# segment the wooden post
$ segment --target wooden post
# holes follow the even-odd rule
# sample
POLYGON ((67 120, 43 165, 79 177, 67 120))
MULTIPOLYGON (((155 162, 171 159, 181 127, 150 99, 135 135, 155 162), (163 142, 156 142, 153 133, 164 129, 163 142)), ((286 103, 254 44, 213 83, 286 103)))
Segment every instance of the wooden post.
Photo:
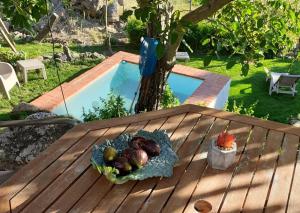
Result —
POLYGON ((12 38, 9 33, 9 32, 6 27, 4 23, 0 17, 0 32, 2 35, 4 39, 10 47, 16 54, 17 52, 16 47, 14 42, 12 38))

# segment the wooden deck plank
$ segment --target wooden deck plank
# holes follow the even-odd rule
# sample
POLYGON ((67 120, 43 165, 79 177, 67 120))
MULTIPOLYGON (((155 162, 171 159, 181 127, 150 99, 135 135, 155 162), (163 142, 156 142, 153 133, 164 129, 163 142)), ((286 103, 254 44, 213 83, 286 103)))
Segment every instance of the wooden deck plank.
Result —
POLYGON ((300 207, 299 197, 300 187, 300 162, 299 149, 297 155, 297 160, 295 164, 294 177, 291 189, 288 206, 287 207, 287 212, 295 212, 299 211, 300 207))
MULTIPOLYGON (((299 145, 299 137, 294 135, 286 134, 283 143, 280 153, 276 171, 273 180, 270 193, 266 207, 266 212, 274 213, 279 207, 282 212, 286 211, 285 210, 288 202, 289 193, 293 175, 295 162, 297 158, 297 149, 299 145)), ((300 177, 295 177, 298 178, 300 177)))
MULTIPOLYGON (((168 178, 164 178, 158 182, 157 182, 155 187, 152 191, 150 195, 146 200, 140 210, 140 212, 159 212, 163 207, 165 203, 168 199, 185 170, 189 164, 194 155, 196 151, 197 146, 199 145, 198 138, 201 135, 193 134, 192 129, 187 130, 192 133, 187 136, 182 147, 178 151, 178 156, 180 160, 179 165, 174 168, 174 172, 172 177, 168 178)), ((180 131, 177 135, 181 135, 180 131)), ((209 128, 209 125, 206 127, 209 128)), ((195 123, 196 126, 196 120, 195 123)))
POLYGON ((12 212, 17 212, 30 202, 35 197, 53 181, 60 175, 85 152, 88 148, 90 146, 100 137, 105 133, 107 129, 98 130, 90 132, 83 138, 71 148, 67 151, 57 160, 46 169, 38 176, 33 180, 25 187, 14 197, 10 201, 12 212))
MULTIPOLYGON (((130 182, 123 184, 122 186, 116 185, 112 190, 97 206, 93 212, 104 212, 105 209, 108 212, 114 212, 126 197, 133 189, 133 188, 138 181, 129 181, 134 183, 133 186, 130 182), (125 186, 127 190, 121 191, 123 193, 120 193, 120 189, 119 188, 123 189, 124 184, 125 186), (114 196, 117 194, 119 196, 114 196)), ((169 118, 166 122, 161 128, 162 130, 166 130, 171 137, 172 138, 173 136, 180 127, 180 126, 187 118, 189 121, 189 116, 188 114, 185 118, 185 114, 181 114, 180 116, 174 116, 169 118)), ((199 117, 199 114, 196 115, 199 117)))
MULTIPOLYGON (((85 212, 91 212, 97 205, 105 196, 111 189, 113 186, 113 184, 106 180, 105 176, 101 176, 96 182, 76 203, 69 211, 72 212, 80 213, 85 212)), ((148 123, 144 129, 148 131, 153 131, 156 129, 158 129, 166 122, 167 118, 163 117, 163 118, 152 120, 148 123)))
POLYGON ((261 211, 264 207, 267 197, 269 189, 276 163, 277 158, 279 153, 283 138, 283 133, 278 131, 270 130, 268 134, 267 141, 262 155, 259 160, 256 171, 247 195, 243 209, 244 212, 251 211, 261 211))
MULTIPOLYGON (((159 189, 157 186, 155 193, 151 194, 151 196, 146 200, 141 209, 141 212, 150 212, 153 210, 151 209, 158 211, 162 208, 166 200, 172 191, 173 190, 172 186, 168 186, 168 180, 166 179, 164 184, 165 186, 166 184, 165 189, 163 185, 159 184, 159 189), (162 195, 160 202, 156 198, 157 195, 159 197, 160 194, 160 190, 162 195), (154 200, 156 201, 154 203, 153 199, 154 200), (157 206, 157 207, 154 206, 158 205, 157 206)), ((206 140, 210 140, 215 135, 219 133, 220 132, 216 133, 217 131, 221 131, 225 129, 229 122, 225 120, 219 119, 217 119, 214 124, 212 128, 212 131, 209 132, 207 138, 206 136, 206 140)), ((174 174, 170 179, 170 183, 174 184, 174 188, 175 186, 174 180, 178 180, 179 177, 180 179, 180 172, 183 173, 183 171, 181 170, 177 170, 177 168, 174 169, 174 174), (179 171, 178 173, 175 171, 179 171)), ((183 156, 179 156, 180 160, 183 156)))
POLYGON ((51 164, 58 158, 67 150, 79 141, 87 133, 86 129, 75 127, 66 134, 56 141, 36 158, 26 165, 17 171, 10 179, 0 186, 0 200, 3 202, 0 202, 0 212, 9 212, 10 210, 9 200, 17 193, 23 188, 33 179, 47 167, 51 164))
POLYGON ((290 125, 277 122, 254 117, 251 117, 231 112, 224 111, 211 108, 204 107, 190 104, 191 105, 185 105, 190 109, 187 111, 192 112, 197 112, 202 114, 224 119, 238 122, 243 123, 250 125, 256 126, 285 133, 294 134, 298 136, 300 136, 300 128, 290 125))
MULTIPOLYGON (((95 185, 95 181, 100 178, 100 177, 99 173, 95 171, 95 169, 90 166, 88 170, 75 182, 72 185, 68 190, 64 192, 64 194, 57 199, 47 210, 47 212, 55 212, 59 210, 61 212, 65 212, 69 210, 83 195, 94 183, 95 185)), ((149 121, 141 121, 143 122, 134 123, 129 126, 126 130, 126 133, 134 134, 135 133, 139 130, 143 128, 148 122, 149 121)))
POLYGON ((0 212, 10 212, 10 207, 14 208, 12 212, 18 212, 22 210, 26 212, 40 212, 48 209, 48 212, 90 212, 94 210, 102 212, 138 212, 194 212, 194 201, 199 198, 207 200, 213 204, 213 212, 262 212, 299 212, 300 207, 299 202, 300 181, 299 156, 297 148, 299 144, 300 129, 287 125, 239 115, 232 113, 191 105, 185 105, 177 108, 152 112, 121 118, 78 125, 53 144, 38 157, 26 166, 20 169, 13 177, 0 187, 0 212), (153 178, 142 181, 132 181, 122 185, 113 185, 91 168, 88 155, 93 144, 101 136, 100 132, 116 128, 145 123, 151 120, 151 125, 147 125, 150 131, 162 127, 167 129, 182 160, 178 167, 174 169, 174 175, 168 179, 153 178), (236 129, 236 134, 246 138, 246 129, 250 126, 254 126, 249 141, 244 147, 243 153, 239 152, 236 160, 237 164, 226 171, 216 172, 207 167, 206 154, 209 139, 220 133, 216 124, 219 120, 230 123, 229 128, 236 129), (205 125, 200 123, 203 118, 209 120, 210 116, 216 120, 206 136, 200 134, 199 131, 204 131, 205 125), (191 128, 193 120, 192 115, 202 116, 195 127, 191 128), (183 115, 184 121, 175 119, 183 115))
POLYGON ((177 185, 175 185, 172 193, 168 201, 162 210, 162 212, 182 212, 192 193, 197 183, 199 178, 204 170, 206 166, 206 156, 209 142, 211 141, 211 136, 215 134, 225 128, 228 123, 222 120, 218 120, 214 122, 215 118, 208 116, 202 116, 195 128, 192 132, 188 139, 191 143, 195 142, 197 143, 192 145, 196 148, 194 148, 193 158, 189 159, 191 162, 182 174, 181 178, 178 181, 177 185))
MULTIPOLYGON (((178 155, 181 160, 179 165, 174 168, 174 172, 171 178, 165 178, 161 180, 157 178, 152 179, 145 184, 142 181, 137 183, 137 184, 121 205, 119 206, 118 211, 124 212, 125 208, 128 211, 133 212, 137 211, 139 206, 141 206, 151 191, 154 186, 160 181, 170 181, 174 177, 178 170, 184 166, 183 159, 184 157, 188 159, 189 157, 188 155, 194 152, 195 145, 196 147, 198 142, 194 138, 194 143, 188 143, 190 149, 184 148, 187 143, 186 137, 189 137, 189 134, 198 120, 200 115, 198 114, 188 114, 187 116, 178 127, 178 128, 171 137, 171 140, 174 144, 174 149, 178 151, 178 155), (184 149, 186 152, 181 151, 184 149)), ((155 209, 152 210, 155 211, 155 209)))
POLYGON ((242 210, 243 204, 249 188, 259 157, 262 152, 266 140, 267 134, 267 129, 255 126, 252 131, 251 135, 239 165, 234 177, 231 183, 231 185, 222 205, 221 212, 241 212, 242 210))
POLYGON ((194 203, 199 199, 203 199, 211 203, 213 208, 211 212, 217 212, 222 201, 223 196, 227 189, 228 185, 229 185, 234 171, 236 166, 239 161, 243 151, 246 144, 251 130, 251 126, 244 124, 236 122, 231 122, 228 129, 229 133, 236 135, 236 141, 238 149, 237 152, 234 164, 225 171, 215 170, 208 166, 204 172, 186 208, 184 212, 194 212, 194 203))
MULTIPOLYGON (((61 195, 68 187, 90 167, 90 154, 93 147, 94 146, 90 146, 83 155, 80 156, 66 171, 53 182, 30 203, 27 207, 23 209, 23 212, 28 212, 43 211, 61 195)), ((102 138, 108 139, 112 139, 116 137, 126 129, 125 124, 119 128, 112 128, 105 133, 102 138)), ((128 131, 135 131, 144 126, 133 124, 128 127, 128 131)), ((99 144, 105 141, 100 139, 95 142, 95 144, 99 144)), ((83 186, 86 187, 86 185, 83 186)))

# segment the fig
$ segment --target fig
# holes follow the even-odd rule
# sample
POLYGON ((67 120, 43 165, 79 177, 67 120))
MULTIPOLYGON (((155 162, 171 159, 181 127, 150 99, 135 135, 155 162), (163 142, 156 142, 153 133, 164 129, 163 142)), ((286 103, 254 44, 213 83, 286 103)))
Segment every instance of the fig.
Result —
POLYGON ((141 144, 141 148, 146 151, 147 154, 152 157, 157 156, 159 155, 161 150, 159 144, 152 140, 146 140, 141 144))
POLYGON ((131 169, 132 171, 132 167, 129 163, 127 158, 123 157, 117 157, 113 163, 112 162, 112 166, 119 170, 120 174, 120 175, 124 175, 130 173, 131 169))
POLYGON ((148 156, 146 152, 144 150, 140 149, 137 149, 133 151, 130 156, 129 162, 134 166, 138 168, 142 168, 147 162, 148 160, 148 156))
POLYGON ((125 162, 124 165, 123 171, 121 171, 125 174, 127 174, 131 172, 132 171, 132 167, 130 163, 129 162, 125 162))
POLYGON ((104 161, 108 163, 114 161, 116 159, 117 155, 118 154, 116 149, 112 147, 109 146, 105 148, 103 155, 104 161))
POLYGON ((121 154, 121 156, 127 158, 129 161, 131 154, 134 150, 133 148, 127 148, 123 150, 121 154))
POLYGON ((131 141, 128 142, 129 147, 133 148, 134 149, 140 149, 141 147, 141 143, 142 143, 146 140, 142 137, 140 137, 136 136, 138 137, 133 137, 131 141))

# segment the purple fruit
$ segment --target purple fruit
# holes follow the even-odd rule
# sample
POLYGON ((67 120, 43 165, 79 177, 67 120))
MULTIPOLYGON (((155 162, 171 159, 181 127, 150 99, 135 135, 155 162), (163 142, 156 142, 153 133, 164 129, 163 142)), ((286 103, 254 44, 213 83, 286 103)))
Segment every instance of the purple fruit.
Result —
POLYGON ((119 170, 120 174, 120 175, 124 175, 129 173, 132 169, 132 167, 129 163, 127 158, 123 157, 117 157, 113 163, 112 162, 112 166, 119 170))
POLYGON ((141 148, 146 151, 147 154, 152 157, 157 156, 159 155, 161 150, 159 144, 152 140, 146 140, 141 144, 141 148))
POLYGON ((132 165, 138 168, 142 168, 148 161, 148 156, 146 152, 144 150, 140 149, 137 149, 135 150, 131 153, 130 160, 129 160, 132 165))
POLYGON ((141 148, 141 144, 146 140, 142 137, 140 137, 136 136, 138 137, 133 137, 131 141, 128 142, 129 147, 133 148, 134 149, 139 149, 141 148))
POLYGON ((126 148, 126 149, 122 151, 121 156, 127 158, 129 161, 131 154, 134 150, 133 148, 126 148))

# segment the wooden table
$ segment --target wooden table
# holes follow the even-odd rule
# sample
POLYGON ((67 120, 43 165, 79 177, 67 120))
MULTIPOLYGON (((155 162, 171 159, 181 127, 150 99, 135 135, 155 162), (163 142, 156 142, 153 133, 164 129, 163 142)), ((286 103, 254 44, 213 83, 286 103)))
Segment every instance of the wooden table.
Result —
POLYGON ((300 212, 299 194, 300 188, 300 165, 297 161, 300 131, 298 128, 282 124, 191 105, 185 105, 176 108, 141 114, 135 116, 90 123, 76 126, 52 145, 36 159, 21 169, 0 188, 0 212, 72 212, 127 212, 194 212, 194 204, 196 200, 203 199, 211 203, 213 207, 212 212, 239 212, 243 210, 247 212, 279 212, 300 212), (90 166, 91 147, 96 143, 100 143, 107 139, 112 139, 125 132, 133 133, 141 129, 151 131, 158 129, 166 129, 180 158, 180 163, 174 170, 172 178, 154 178, 141 181, 131 181, 121 185, 113 185, 90 166), (209 142, 223 130, 227 130, 237 136, 238 151, 234 165, 225 171, 214 170, 207 166, 207 149, 209 142))
POLYGON ((28 79, 27 75, 30 70, 36 70, 40 69, 42 73, 44 79, 47 79, 47 76, 44 64, 39 60, 37 59, 28 59, 26 60, 21 60, 17 61, 17 64, 18 68, 22 71, 23 77, 24 82, 27 83, 28 79))

